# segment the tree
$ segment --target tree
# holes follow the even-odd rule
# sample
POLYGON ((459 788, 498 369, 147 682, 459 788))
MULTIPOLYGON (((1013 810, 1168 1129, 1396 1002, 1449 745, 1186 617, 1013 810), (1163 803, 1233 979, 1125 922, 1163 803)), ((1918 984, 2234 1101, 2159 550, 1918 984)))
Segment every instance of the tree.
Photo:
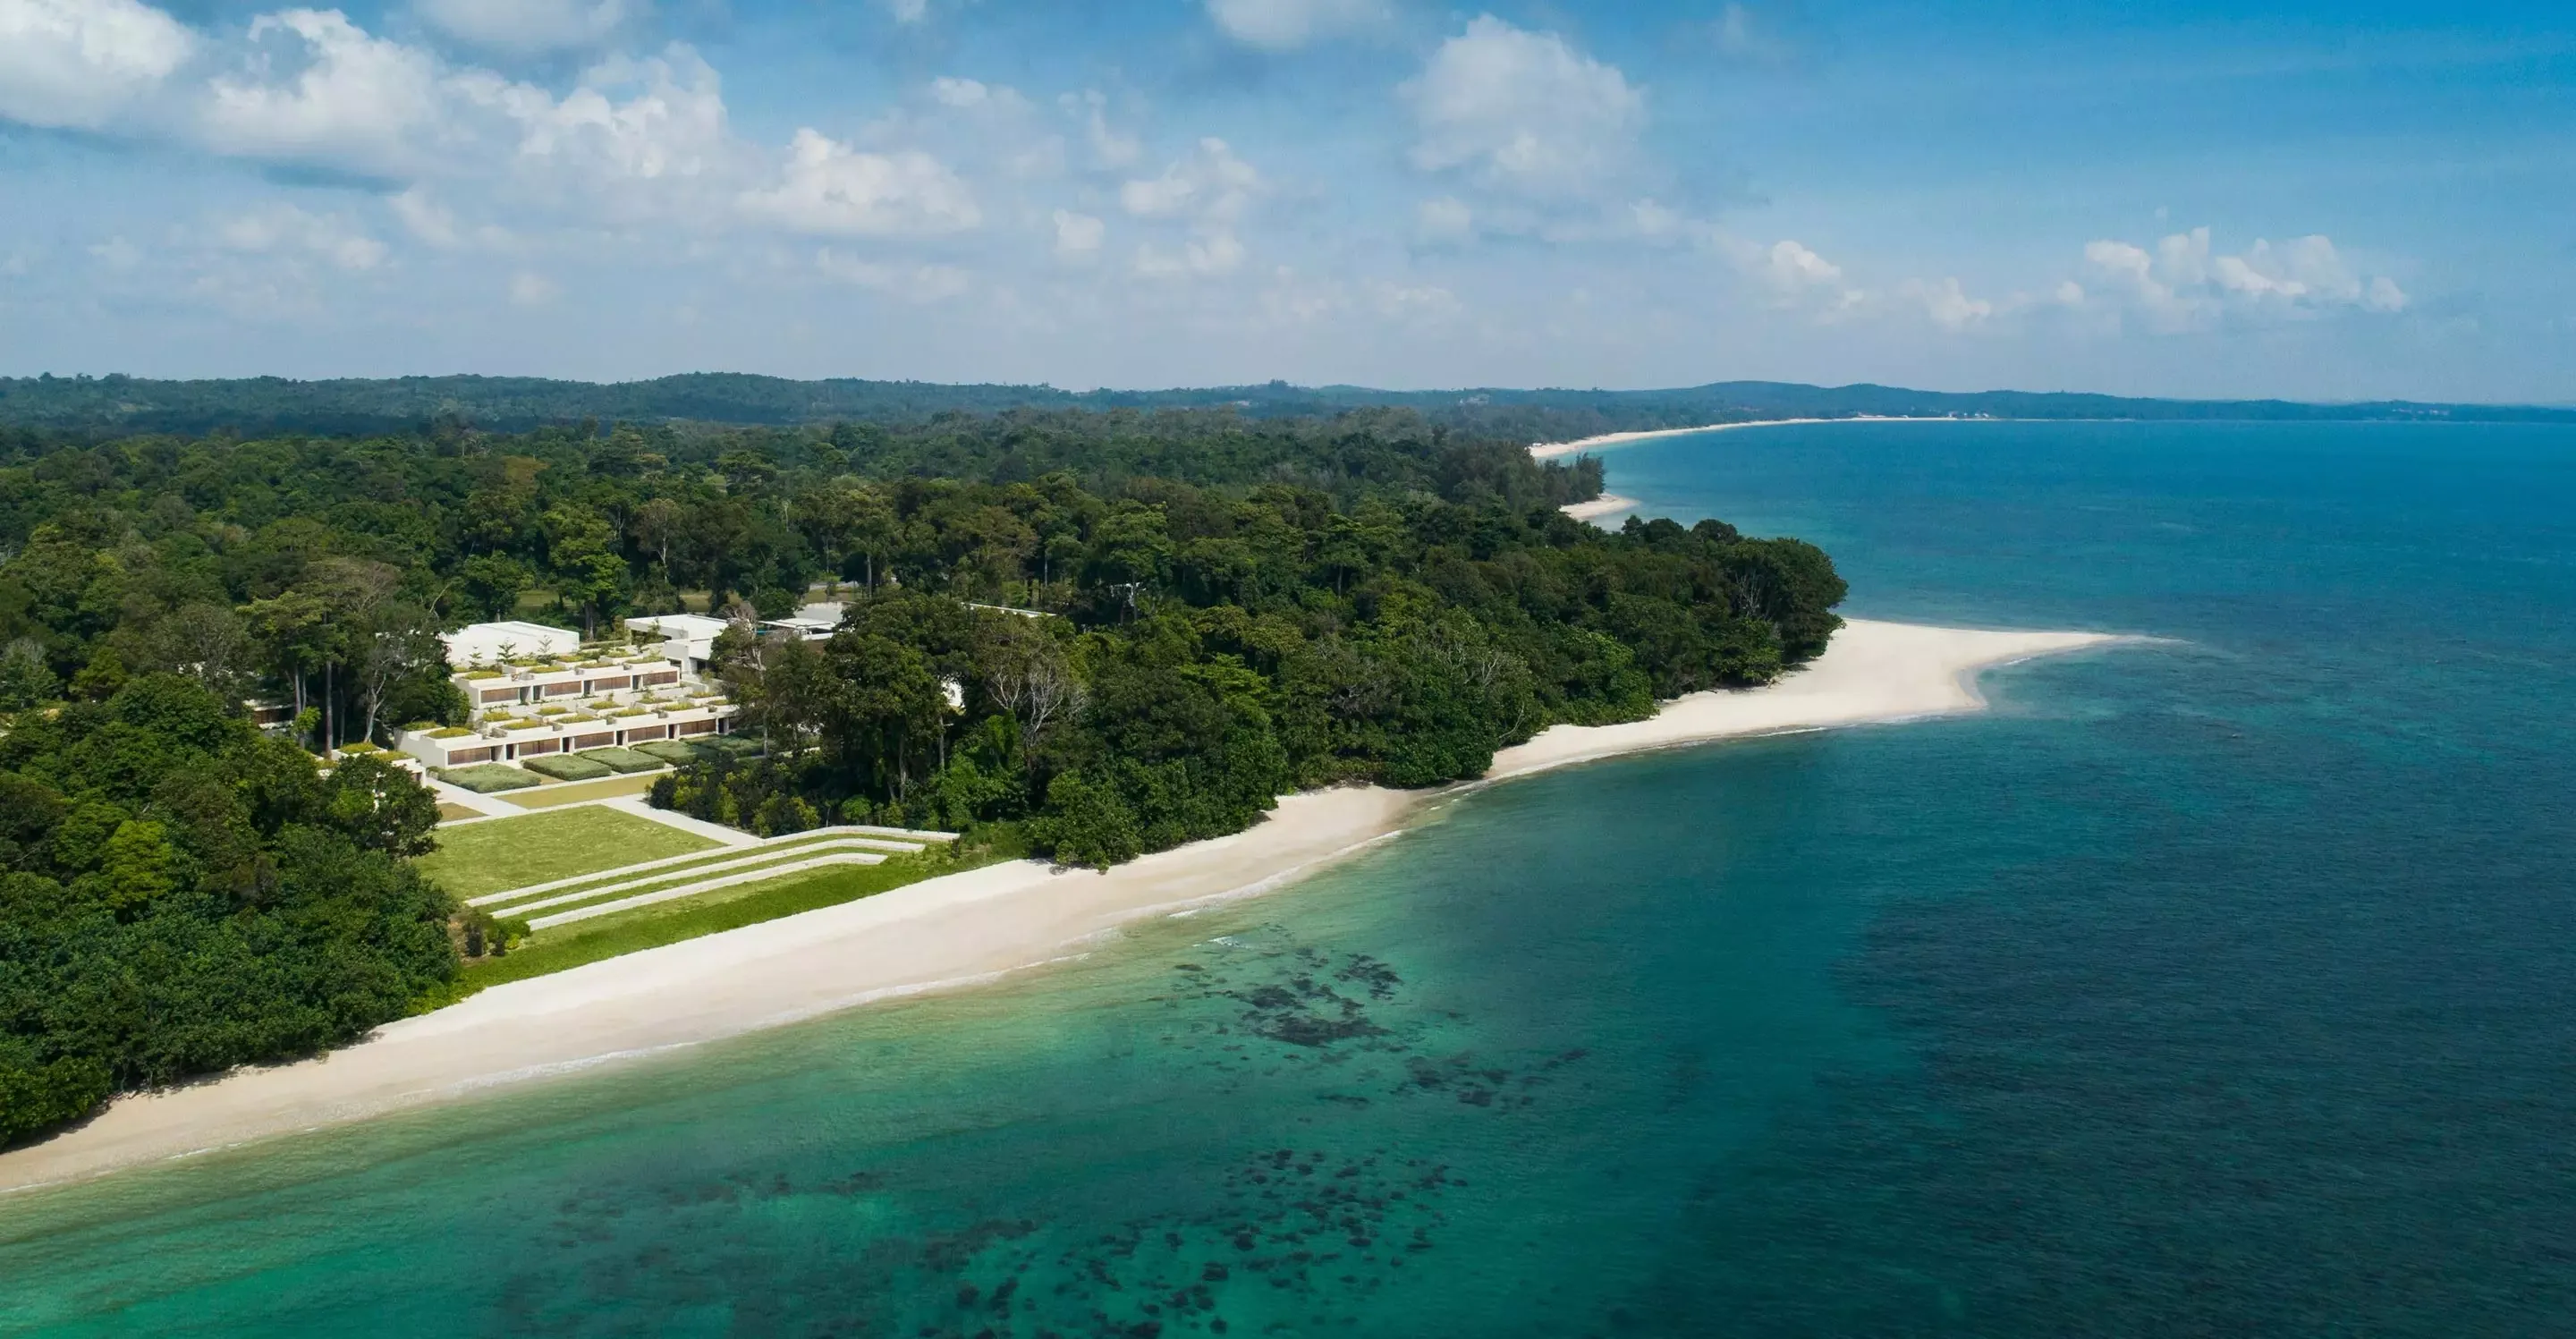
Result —
POLYGON ((227 702, 241 699, 257 653, 249 628, 237 611, 222 605, 201 601, 185 604, 160 623, 155 630, 155 657, 160 667, 192 677, 227 702))
POLYGON ((559 595, 581 609, 585 640, 595 638, 600 621, 611 613, 626 583, 626 564, 614 549, 616 532, 595 511, 569 503, 546 512, 543 522, 548 541, 548 565, 559 595))
POLYGON ((1038 755, 1055 727, 1081 711, 1086 692, 1061 644, 1040 625, 1031 620, 1005 615, 993 621, 992 631, 979 652, 977 674, 984 691, 1017 721, 1022 771, 1033 773, 1038 755))
POLYGON ((41 643, 32 638, 18 638, 0 652, 0 711, 17 711, 31 708, 52 700, 60 691, 61 685, 46 662, 41 643))
POLYGON ((503 619, 516 611, 521 593, 534 583, 534 575, 525 564, 505 554, 483 554, 465 558, 457 570, 467 605, 485 619, 503 619))
POLYGON ((321 792, 322 811, 331 825, 364 849, 402 857, 424 856, 437 847, 432 831, 440 819, 435 795, 406 771, 376 756, 361 754, 338 761, 321 792))
POLYGON ((407 681, 429 670, 445 668, 443 649, 436 636, 436 620, 424 608, 397 602, 383 607, 360 633, 364 640, 355 666, 361 703, 365 710, 363 740, 373 742, 382 710, 391 695, 407 681))
POLYGON ((636 508, 629 523, 630 533, 639 545, 656 556, 665 585, 676 585, 672 564, 673 549, 682 537, 685 514, 679 503, 667 498, 654 498, 636 508))

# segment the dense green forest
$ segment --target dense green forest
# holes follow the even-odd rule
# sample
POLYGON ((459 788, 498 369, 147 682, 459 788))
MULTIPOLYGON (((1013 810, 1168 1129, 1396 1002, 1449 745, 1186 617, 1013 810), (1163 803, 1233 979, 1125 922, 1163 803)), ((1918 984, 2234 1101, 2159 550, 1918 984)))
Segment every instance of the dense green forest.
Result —
POLYGON ((1099 865, 1252 824, 1286 790, 1353 779, 1419 787, 1480 774, 1498 749, 1553 723, 1635 720, 1678 692, 1766 681, 1825 647, 1844 588, 1824 553, 1794 540, 1748 540, 1722 524, 1633 523, 1615 535, 1569 520, 1557 508, 1600 492, 1598 462, 1534 463, 1521 445, 1394 408, 1276 419, 1220 410, 940 412, 911 422, 741 428, 576 424, 498 435, 451 420, 399 434, 131 436, 0 429, 0 1025, 0 1140, 55 1127, 114 1091, 335 1045, 401 1013, 456 973, 468 917, 412 870, 437 812, 426 790, 388 766, 346 757, 326 776, 316 755, 414 722, 462 719, 434 634, 484 616, 537 616, 608 637, 622 615, 697 607, 738 617, 718 660, 766 754, 668 775, 659 802, 767 833, 851 820, 975 828, 1070 864, 1099 865), (828 642, 755 636, 749 616, 785 614, 820 583, 842 589, 849 616, 828 642), (290 701, 295 722, 272 738, 246 722, 246 698, 290 701))
POLYGON ((1790 383, 1730 382, 1665 390, 1499 389, 1392 391, 1350 386, 1300 387, 1278 381, 1254 386, 1074 392, 1041 385, 952 385, 843 379, 800 381, 749 375, 700 373, 618 384, 465 376, 299 382, 278 378, 165 382, 123 376, 0 378, 0 425, 102 437, 144 432, 399 434, 444 421, 507 432, 588 420, 790 426, 851 422, 913 425, 943 414, 991 415, 1017 409, 1231 408, 1250 418, 1312 418, 1361 409, 1410 409, 1450 428, 1525 441, 1568 440, 1604 432, 1689 426, 1780 417, 1965 416, 2036 419, 2227 419, 2576 421, 2576 410, 2492 405, 2169 400, 2068 393, 1933 392, 1864 384, 1829 388, 1790 383))

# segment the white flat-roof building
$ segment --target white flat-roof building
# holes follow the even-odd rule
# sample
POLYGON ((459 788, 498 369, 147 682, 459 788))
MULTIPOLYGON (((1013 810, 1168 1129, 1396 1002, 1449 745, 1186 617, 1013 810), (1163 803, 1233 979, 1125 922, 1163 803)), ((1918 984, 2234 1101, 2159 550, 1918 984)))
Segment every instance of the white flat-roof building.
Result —
POLYGON ((730 624, 724 619, 692 614, 628 617, 623 623, 630 635, 643 633, 662 637, 662 656, 693 674, 705 675, 712 652, 712 643, 730 624))
POLYGON ((442 636, 450 667, 497 664, 513 658, 548 657, 572 654, 578 650, 581 640, 578 632, 520 621, 504 621, 470 625, 442 636))

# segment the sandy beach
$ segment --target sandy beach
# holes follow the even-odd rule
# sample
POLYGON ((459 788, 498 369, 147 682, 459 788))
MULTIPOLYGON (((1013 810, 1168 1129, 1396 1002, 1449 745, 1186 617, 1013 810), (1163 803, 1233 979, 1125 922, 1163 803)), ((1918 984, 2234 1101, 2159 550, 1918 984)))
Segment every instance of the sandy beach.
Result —
POLYGON ((1635 510, 1641 505, 1637 500, 1619 495, 1606 493, 1590 501, 1569 504, 1559 509, 1576 520, 1593 521, 1635 510))
MULTIPOLYGON (((308 1062, 242 1072, 189 1087, 122 1099, 90 1123, 47 1142, 0 1156, 0 1192, 75 1179, 687 1046, 896 996, 969 985, 1084 951, 1084 944, 1128 921, 1274 888, 1396 833, 1445 793, 1349 788, 1286 797, 1268 821, 1246 832, 1145 858, 1100 875, 1021 861, 914 884, 872 898, 491 989, 446 1010, 389 1025, 365 1042, 308 1062)), ((1700 694, 1668 704, 1654 720, 1614 727, 1557 727, 1500 754, 1484 785, 1572 764, 1719 739, 1973 711, 1983 706, 1974 679, 1984 668, 2118 641, 2102 634, 1978 631, 1852 620, 1817 662, 1766 689, 1700 694)))
POLYGON ((1534 458, 1542 460, 1560 458, 1643 441, 1721 431, 1769 427, 1832 423, 1873 422, 1949 422, 1958 420, 1940 417, 1904 417, 1859 415, 1834 418, 1803 418, 1725 423, 1694 427, 1610 433, 1569 442, 1533 444, 1529 449, 1534 458))

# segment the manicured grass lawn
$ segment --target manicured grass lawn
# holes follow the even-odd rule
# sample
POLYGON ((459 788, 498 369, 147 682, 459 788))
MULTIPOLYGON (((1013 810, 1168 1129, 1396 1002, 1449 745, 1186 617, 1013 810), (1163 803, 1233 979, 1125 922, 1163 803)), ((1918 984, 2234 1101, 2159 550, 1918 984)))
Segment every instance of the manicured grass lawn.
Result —
POLYGON ((549 785, 539 789, 517 791, 498 797, 508 803, 527 809, 545 809, 584 801, 643 794, 651 789, 655 776, 626 776, 601 781, 549 785))
POLYGON ((454 803, 442 803, 438 810, 442 822, 483 817, 480 812, 454 803))
POLYGON ((459 899, 715 848, 719 843, 613 808, 588 807, 473 824, 439 833, 439 850, 417 861, 421 871, 459 899))
POLYGON ((621 955, 853 901, 927 878, 974 868, 1018 854, 991 848, 953 854, 943 850, 891 858, 883 865, 835 869, 711 895, 709 900, 690 899, 542 931, 508 956, 471 963, 449 993, 416 1002, 419 1012, 443 1006, 495 985, 545 975, 621 955))
MULTIPOLYGON (((564 896, 587 890, 593 891, 628 883, 639 877, 651 879, 653 888, 707 877, 708 867, 761 857, 770 858, 764 863, 780 863, 812 854, 812 847, 830 838, 809 836, 782 838, 775 844, 754 848, 723 847, 711 849, 697 857, 637 876, 624 875, 611 871, 585 881, 569 883, 542 896, 547 897, 564 896)), ((500 917, 519 914, 505 905, 487 908, 500 917)), ((746 871, 759 866, 741 865, 738 870, 746 871)), ((627 892, 647 891, 639 885, 627 892)), ((899 853, 885 852, 889 857, 899 853)))

